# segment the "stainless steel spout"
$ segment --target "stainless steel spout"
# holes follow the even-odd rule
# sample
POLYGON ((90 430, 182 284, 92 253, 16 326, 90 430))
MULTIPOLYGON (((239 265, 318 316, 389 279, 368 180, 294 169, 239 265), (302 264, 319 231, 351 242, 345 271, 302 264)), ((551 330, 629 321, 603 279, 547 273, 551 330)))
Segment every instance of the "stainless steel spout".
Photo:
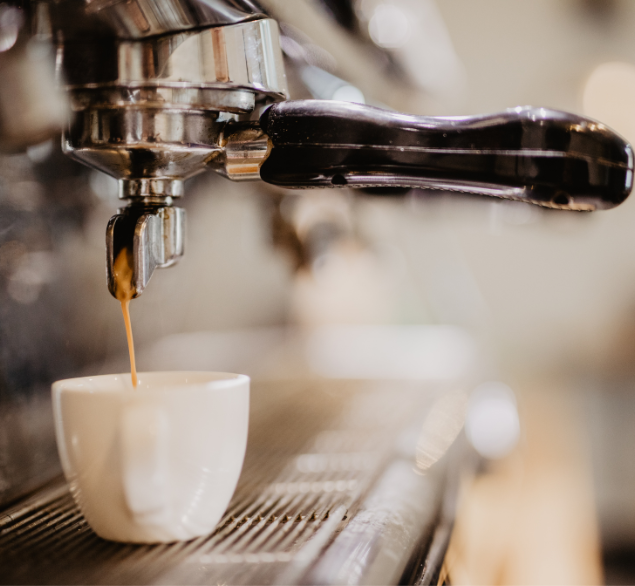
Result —
POLYGON ((132 285, 134 292, 133 297, 138 297, 145 289, 155 269, 168 267, 174 265, 184 253, 185 225, 185 212, 182 208, 174 206, 170 197, 162 198, 155 197, 120 209, 118 214, 111 218, 107 227, 107 274, 109 291, 116 297, 118 285, 116 281, 114 266, 117 258, 122 252, 131 256, 133 272, 132 285))

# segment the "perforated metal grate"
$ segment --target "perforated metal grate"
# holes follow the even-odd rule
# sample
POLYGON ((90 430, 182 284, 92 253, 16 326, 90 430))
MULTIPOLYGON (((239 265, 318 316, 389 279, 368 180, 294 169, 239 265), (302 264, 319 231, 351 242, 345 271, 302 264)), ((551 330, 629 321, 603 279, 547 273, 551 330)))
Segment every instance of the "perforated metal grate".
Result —
MULTIPOLYGON (((249 445, 241 480, 226 515, 213 534, 189 542, 151 546, 124 545, 101 540, 89 529, 62 480, 38 493, 20 505, 0 514, 0 583, 92 584, 205 583, 259 584, 301 582, 337 539, 364 505, 387 468, 394 467, 396 445, 401 434, 423 416, 431 393, 412 386, 396 385, 373 387, 359 383, 321 383, 284 383, 253 385, 249 445)), ((424 502, 427 498, 426 523, 430 524, 439 494, 430 488, 432 476, 423 482, 414 476, 403 485, 424 502)), ((422 538, 410 529, 410 548, 422 538)), ((389 497, 399 506, 399 495, 389 497)), ((404 465, 408 475, 413 464, 404 465)))

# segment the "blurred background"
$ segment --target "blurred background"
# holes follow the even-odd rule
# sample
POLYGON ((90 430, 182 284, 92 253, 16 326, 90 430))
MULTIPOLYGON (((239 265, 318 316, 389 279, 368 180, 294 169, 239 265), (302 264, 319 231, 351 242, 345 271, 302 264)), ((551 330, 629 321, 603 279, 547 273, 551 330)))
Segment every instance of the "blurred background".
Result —
MULTIPOLYGON (((464 491, 447 566, 453 583, 633 583, 635 573, 635 198, 615 210, 588 214, 544 210, 524 204, 414 190, 397 198, 337 190, 295 193, 260 184, 234 184, 209 172, 190 181, 183 204, 189 214, 187 252, 176 268, 156 272, 146 292, 131 307, 140 371, 167 364, 179 353, 216 353, 218 367, 270 376, 306 373, 312 366, 298 357, 296 340, 317 328, 351 326, 363 338, 363 327, 442 325, 462 327, 478 343, 482 376, 504 380, 514 392, 522 426, 516 449, 494 456, 464 491)), ((527 104, 566 110, 601 120, 635 142, 635 3, 626 0, 272 0, 263 3, 280 21, 292 98, 312 97, 358 101, 420 115, 473 115, 527 104)), ((64 158, 56 138, 0 158, 0 398, 8 407, 0 412, 1 491, 6 502, 24 490, 34 471, 57 467, 50 435, 48 384, 57 378, 126 368, 126 346, 120 308, 107 291, 104 268, 104 229, 118 204, 115 181, 64 158), (20 449, 38 454, 26 471, 20 449), (28 409, 41 417, 18 418, 14 413, 28 409)))

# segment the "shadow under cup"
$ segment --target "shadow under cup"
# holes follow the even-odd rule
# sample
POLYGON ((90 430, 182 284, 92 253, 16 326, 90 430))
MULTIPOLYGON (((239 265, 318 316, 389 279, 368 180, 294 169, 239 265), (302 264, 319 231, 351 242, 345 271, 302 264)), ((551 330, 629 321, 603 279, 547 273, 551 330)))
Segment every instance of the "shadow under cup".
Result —
POLYGON ((54 383, 52 388, 57 444, 64 472, 74 498, 89 524, 100 537, 114 541, 144 543, 170 542, 191 539, 211 532, 223 515, 234 492, 242 467, 247 442, 249 407, 249 378, 243 375, 207 372, 156 372, 139 374, 138 388, 132 388, 130 374, 109 375, 62 380, 54 383))

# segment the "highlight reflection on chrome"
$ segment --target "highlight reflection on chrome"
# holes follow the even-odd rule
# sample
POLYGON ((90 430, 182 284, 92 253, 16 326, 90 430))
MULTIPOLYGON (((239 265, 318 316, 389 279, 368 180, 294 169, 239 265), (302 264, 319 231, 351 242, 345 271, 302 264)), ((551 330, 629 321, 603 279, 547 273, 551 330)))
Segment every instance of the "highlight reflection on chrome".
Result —
POLYGON ((467 438, 476 451, 484 458, 493 459, 499 459, 509 454, 516 446, 520 437, 520 424, 515 396, 511 388, 501 382, 494 381, 481 384, 473 392, 469 403, 465 425, 467 438))

